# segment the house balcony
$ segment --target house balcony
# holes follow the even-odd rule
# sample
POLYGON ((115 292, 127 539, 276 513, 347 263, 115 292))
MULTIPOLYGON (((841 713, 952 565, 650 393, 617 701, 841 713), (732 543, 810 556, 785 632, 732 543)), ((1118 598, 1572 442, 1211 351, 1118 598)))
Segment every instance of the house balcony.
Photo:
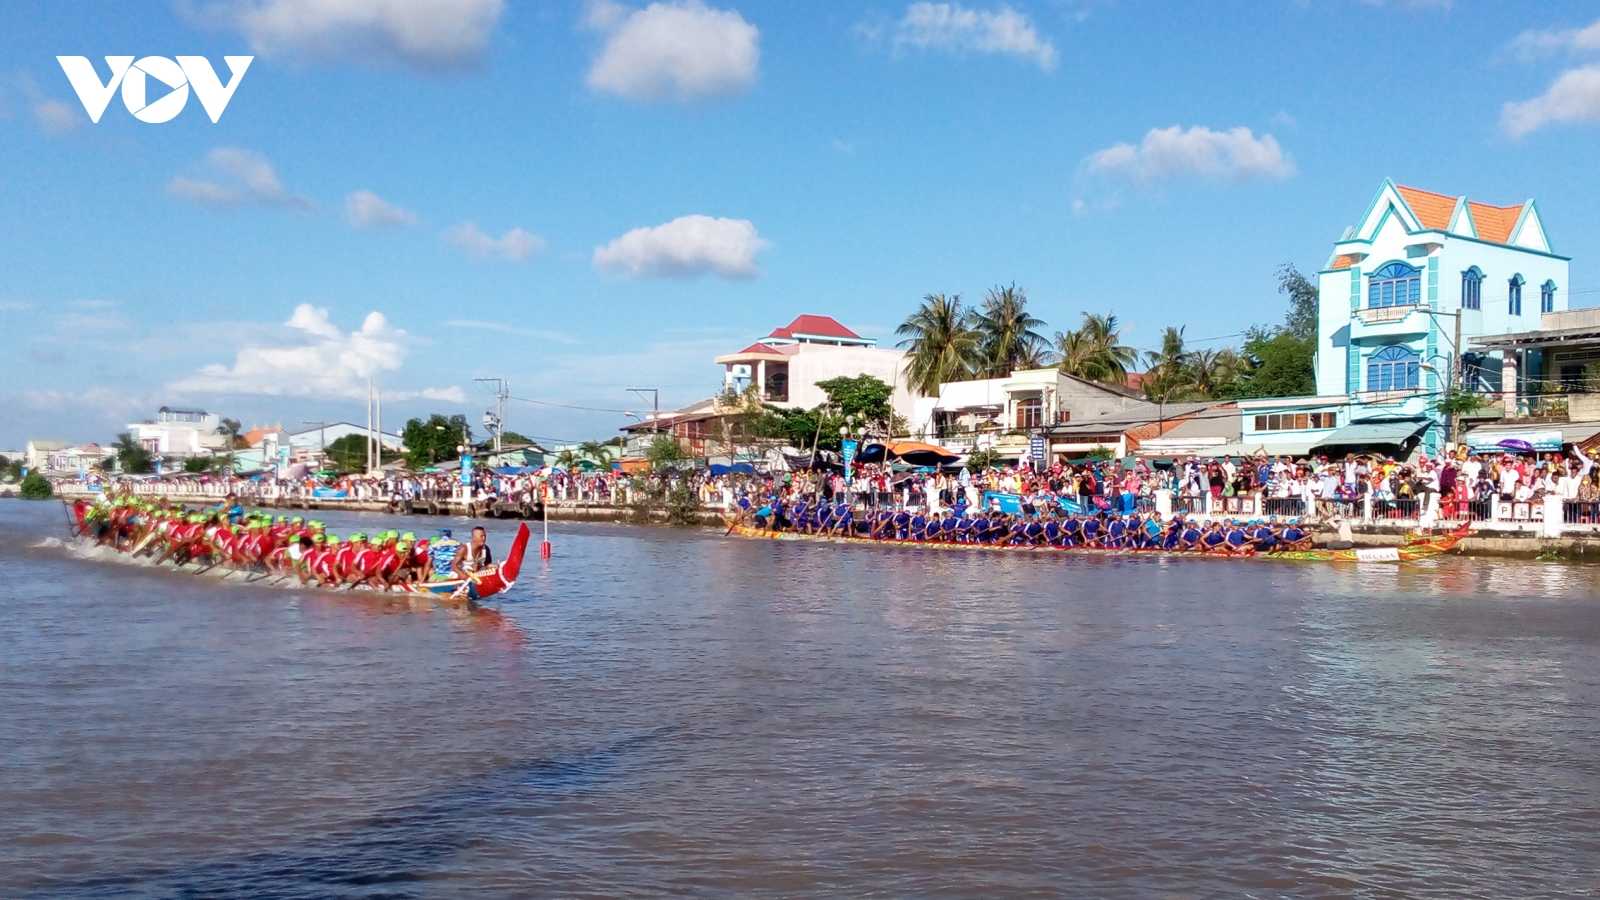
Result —
POLYGON ((1354 394, 1353 399, 1362 406, 1385 407, 1401 406, 1415 398, 1420 398, 1424 396, 1420 390, 1393 390, 1389 391, 1365 391, 1354 394))
POLYGON ((1357 309, 1352 313, 1351 336, 1353 340, 1366 338, 1395 337, 1427 333, 1430 323, 1430 317, 1424 307, 1404 305, 1398 306, 1357 309))

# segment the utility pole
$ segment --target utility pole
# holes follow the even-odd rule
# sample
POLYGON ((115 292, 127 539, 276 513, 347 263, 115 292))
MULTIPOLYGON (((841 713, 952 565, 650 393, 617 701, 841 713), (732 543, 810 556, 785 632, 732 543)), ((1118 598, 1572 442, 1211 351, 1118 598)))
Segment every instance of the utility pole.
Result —
POLYGON ((494 427, 494 448, 497 455, 502 451, 503 414, 505 401, 509 396, 509 382, 499 378, 474 378, 475 382, 488 383, 492 381, 495 385, 495 395, 497 403, 494 427))
POLYGON ((652 433, 659 433, 659 390, 655 388, 627 388, 626 390, 640 395, 641 399, 644 392, 650 392, 653 397, 652 433))

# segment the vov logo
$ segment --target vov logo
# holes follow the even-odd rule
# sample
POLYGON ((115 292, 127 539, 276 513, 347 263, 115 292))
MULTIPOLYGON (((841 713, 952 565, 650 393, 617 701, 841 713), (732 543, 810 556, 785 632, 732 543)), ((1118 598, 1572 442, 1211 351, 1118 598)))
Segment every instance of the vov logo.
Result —
POLYGON ((213 123, 218 122, 254 56, 224 56, 231 74, 229 83, 224 87, 207 58, 199 56, 180 56, 173 59, 157 56, 148 56, 135 61, 133 56, 104 56, 110 71, 110 80, 102 83, 91 62, 85 56, 57 56, 59 62, 92 121, 97 124, 119 85, 123 101, 129 112, 142 122, 163 123, 175 118, 186 105, 192 87, 213 123), (152 78, 172 90, 152 102, 147 102, 147 85, 152 78))

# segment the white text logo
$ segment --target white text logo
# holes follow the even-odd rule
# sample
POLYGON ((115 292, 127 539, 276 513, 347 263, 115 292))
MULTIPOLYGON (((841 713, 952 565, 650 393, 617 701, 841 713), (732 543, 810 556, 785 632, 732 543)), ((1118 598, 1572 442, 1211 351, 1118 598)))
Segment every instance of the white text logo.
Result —
POLYGON ((97 124, 119 85, 125 107, 140 121, 151 123, 167 122, 179 114, 187 103, 191 86, 212 121, 218 122, 252 60, 252 56, 224 56, 231 73, 230 82, 224 87, 207 58, 197 56, 178 56, 175 60, 152 55, 135 61, 133 56, 105 56, 111 78, 103 83, 88 58, 81 56, 57 56, 58 60, 92 121, 97 124), (147 102, 147 85, 151 78, 172 90, 152 102, 147 102))

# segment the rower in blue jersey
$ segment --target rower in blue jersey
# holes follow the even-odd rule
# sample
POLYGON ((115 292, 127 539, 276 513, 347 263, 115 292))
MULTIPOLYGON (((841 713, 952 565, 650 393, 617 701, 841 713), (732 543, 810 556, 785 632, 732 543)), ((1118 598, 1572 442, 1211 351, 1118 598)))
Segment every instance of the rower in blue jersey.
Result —
POLYGON ((1107 530, 1108 536, 1105 542, 1105 547, 1119 549, 1124 547, 1125 543, 1126 526, 1120 518, 1113 518, 1110 522, 1107 530))
POLYGON ((1261 523, 1253 530, 1252 535, 1255 548, 1263 552, 1271 552, 1277 546, 1278 538, 1274 531, 1275 519, 1265 523, 1261 523))
POLYGON ((1203 533, 1196 522, 1186 522, 1180 536, 1179 549, 1186 550, 1193 550, 1202 549, 1201 541, 1203 533))
POLYGON ((914 541, 923 541, 927 539, 927 529, 928 519, 920 509, 911 517, 908 538, 914 541))
POLYGON ((1050 546, 1057 547, 1062 546, 1062 531, 1061 522, 1057 519, 1053 517, 1044 522, 1044 533, 1045 543, 1050 546))
POLYGON ((1164 532, 1160 545, 1167 550, 1176 550, 1182 548, 1183 536, 1186 525, 1183 519, 1179 516, 1175 516, 1164 532))
POLYGON ((898 540, 908 540, 912 516, 902 507, 897 507, 892 519, 893 529, 893 536, 898 540))
POLYGON ((852 532, 852 510, 849 504, 841 503, 835 506, 833 525, 834 533, 841 536, 849 536, 852 532))
POLYGON ((807 517, 809 509, 807 502, 803 499, 800 499, 795 502, 791 512, 791 526, 794 531, 799 532, 806 532, 807 517))
POLYGON ((1100 517, 1096 516, 1083 519, 1081 530, 1083 546, 1090 547, 1100 547, 1102 538, 1100 517))
POLYGON ((1226 542, 1226 536, 1219 521, 1211 521, 1201 539, 1202 547, 1208 551, 1215 551, 1221 548, 1226 542))
POLYGON ((1238 553, 1243 553, 1251 548, 1251 539, 1244 526, 1235 521, 1231 521, 1224 530, 1226 542, 1231 552, 1238 553))
POLYGON ((1288 550, 1309 549, 1309 542, 1308 537, 1304 531, 1299 525, 1298 520, 1293 520, 1282 530, 1281 539, 1284 549, 1288 550))
POLYGON ((988 516, 980 510, 970 521, 967 540, 972 543, 986 543, 990 524, 988 516))
POLYGON ((1013 521, 1008 531, 1007 543, 1014 545, 1020 545, 1026 543, 1025 523, 1019 518, 1013 521))

